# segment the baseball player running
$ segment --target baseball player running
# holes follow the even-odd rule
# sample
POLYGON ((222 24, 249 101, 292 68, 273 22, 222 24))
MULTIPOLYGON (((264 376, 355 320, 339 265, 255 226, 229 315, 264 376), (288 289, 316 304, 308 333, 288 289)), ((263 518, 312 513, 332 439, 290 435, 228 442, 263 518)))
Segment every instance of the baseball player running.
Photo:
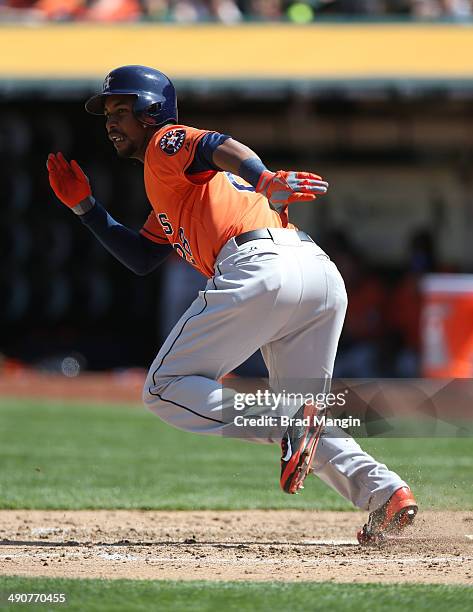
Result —
MULTIPOLYGON (((332 372, 347 303, 345 285, 335 265, 309 235, 289 224, 287 209, 292 202, 311 201, 327 192, 328 184, 319 176, 308 172, 270 171, 253 151, 226 135, 179 124, 175 90, 170 80, 160 71, 145 66, 123 66, 107 74, 101 92, 88 100, 84 108, 91 114, 104 115, 107 135, 120 157, 138 159, 144 164, 144 183, 152 210, 138 233, 115 221, 93 196, 88 179, 75 160, 68 162, 61 153, 49 155, 47 165, 51 187, 61 202, 70 208, 112 255, 137 274, 151 273, 173 250, 208 277, 207 285, 176 324, 151 365, 144 388, 143 402, 164 421, 186 431, 242 437, 234 422, 234 403, 218 381, 260 348, 269 372, 270 385, 277 390, 287 380, 323 381, 325 391, 332 372)), ((397 530, 412 522, 418 509, 408 485, 395 473, 363 451, 357 443, 338 427, 317 425, 316 407, 306 404, 289 406, 290 416, 295 417, 282 436, 280 488, 291 494, 301 489, 310 470, 355 505, 370 512, 369 521, 357 535, 361 545, 376 542, 387 532, 397 530)), ((262 442, 273 442, 273 436, 254 438, 262 442)))

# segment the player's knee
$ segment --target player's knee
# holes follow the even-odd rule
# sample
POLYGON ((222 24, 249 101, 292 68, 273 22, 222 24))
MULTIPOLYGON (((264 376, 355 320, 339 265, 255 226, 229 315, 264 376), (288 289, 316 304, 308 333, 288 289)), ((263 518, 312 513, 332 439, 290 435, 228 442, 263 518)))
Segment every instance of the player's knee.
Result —
POLYGON ((153 402, 154 398, 151 392, 151 389, 147 380, 143 388, 142 393, 142 401, 145 406, 148 406, 153 402))
POLYGON ((161 393, 164 389, 165 385, 169 383, 169 378, 160 377, 155 374, 148 374, 147 378, 144 385, 142 395, 142 399, 143 403, 147 406, 153 405, 154 407, 161 402, 161 393))

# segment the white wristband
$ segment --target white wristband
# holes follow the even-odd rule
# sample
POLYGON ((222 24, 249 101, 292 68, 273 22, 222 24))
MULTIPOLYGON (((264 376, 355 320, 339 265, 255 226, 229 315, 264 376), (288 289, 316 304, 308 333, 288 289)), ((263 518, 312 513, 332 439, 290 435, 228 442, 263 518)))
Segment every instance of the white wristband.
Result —
POLYGON ((89 197, 81 201, 80 203, 70 209, 77 215, 81 215, 85 214, 91 210, 95 205, 95 200, 93 196, 89 196, 89 197))

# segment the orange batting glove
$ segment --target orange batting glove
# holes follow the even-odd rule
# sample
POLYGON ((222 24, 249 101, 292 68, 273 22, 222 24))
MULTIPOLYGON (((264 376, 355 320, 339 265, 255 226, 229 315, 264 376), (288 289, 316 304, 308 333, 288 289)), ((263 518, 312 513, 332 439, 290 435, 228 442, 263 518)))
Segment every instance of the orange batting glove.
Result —
POLYGON ((75 160, 68 163, 60 151, 57 155, 49 154, 47 162, 47 167, 49 174, 49 180, 51 187, 58 198, 61 202, 70 208, 74 208, 82 201, 91 196, 91 189, 89 184, 89 180, 75 160))
POLYGON ((314 200, 318 195, 322 195, 326 193, 328 188, 328 183, 322 180, 321 176, 307 172, 300 172, 280 170, 274 173, 269 171, 262 172, 256 187, 256 192, 263 194, 273 206, 286 206, 294 202, 314 200))
POLYGON ((288 221, 287 208, 289 204, 296 202, 309 201, 316 199, 317 195, 322 195, 326 193, 329 185, 318 175, 307 172, 300 172, 280 170, 274 173, 269 171, 264 171, 259 178, 256 188, 256 192, 263 194, 268 200, 270 204, 279 214, 282 220, 283 227, 287 227, 288 221))

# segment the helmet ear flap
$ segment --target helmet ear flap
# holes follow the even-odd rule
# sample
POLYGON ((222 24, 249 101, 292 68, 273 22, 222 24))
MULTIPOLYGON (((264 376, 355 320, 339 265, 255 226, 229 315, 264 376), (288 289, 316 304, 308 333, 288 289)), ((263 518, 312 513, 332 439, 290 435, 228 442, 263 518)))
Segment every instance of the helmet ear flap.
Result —
POLYGON ((162 106, 161 102, 155 102, 149 106, 144 109, 139 111, 135 111, 135 115, 138 120, 142 123, 146 125, 151 126, 157 125, 157 121, 156 117, 158 116, 162 106))
POLYGON ((137 114, 136 116, 139 121, 143 124, 147 126, 152 126, 156 125, 156 120, 152 117, 148 115, 146 111, 142 111, 142 112, 137 114))
POLYGON ((160 102, 155 102, 149 106, 146 110, 147 114, 151 116, 156 115, 161 111, 162 105, 160 102))

